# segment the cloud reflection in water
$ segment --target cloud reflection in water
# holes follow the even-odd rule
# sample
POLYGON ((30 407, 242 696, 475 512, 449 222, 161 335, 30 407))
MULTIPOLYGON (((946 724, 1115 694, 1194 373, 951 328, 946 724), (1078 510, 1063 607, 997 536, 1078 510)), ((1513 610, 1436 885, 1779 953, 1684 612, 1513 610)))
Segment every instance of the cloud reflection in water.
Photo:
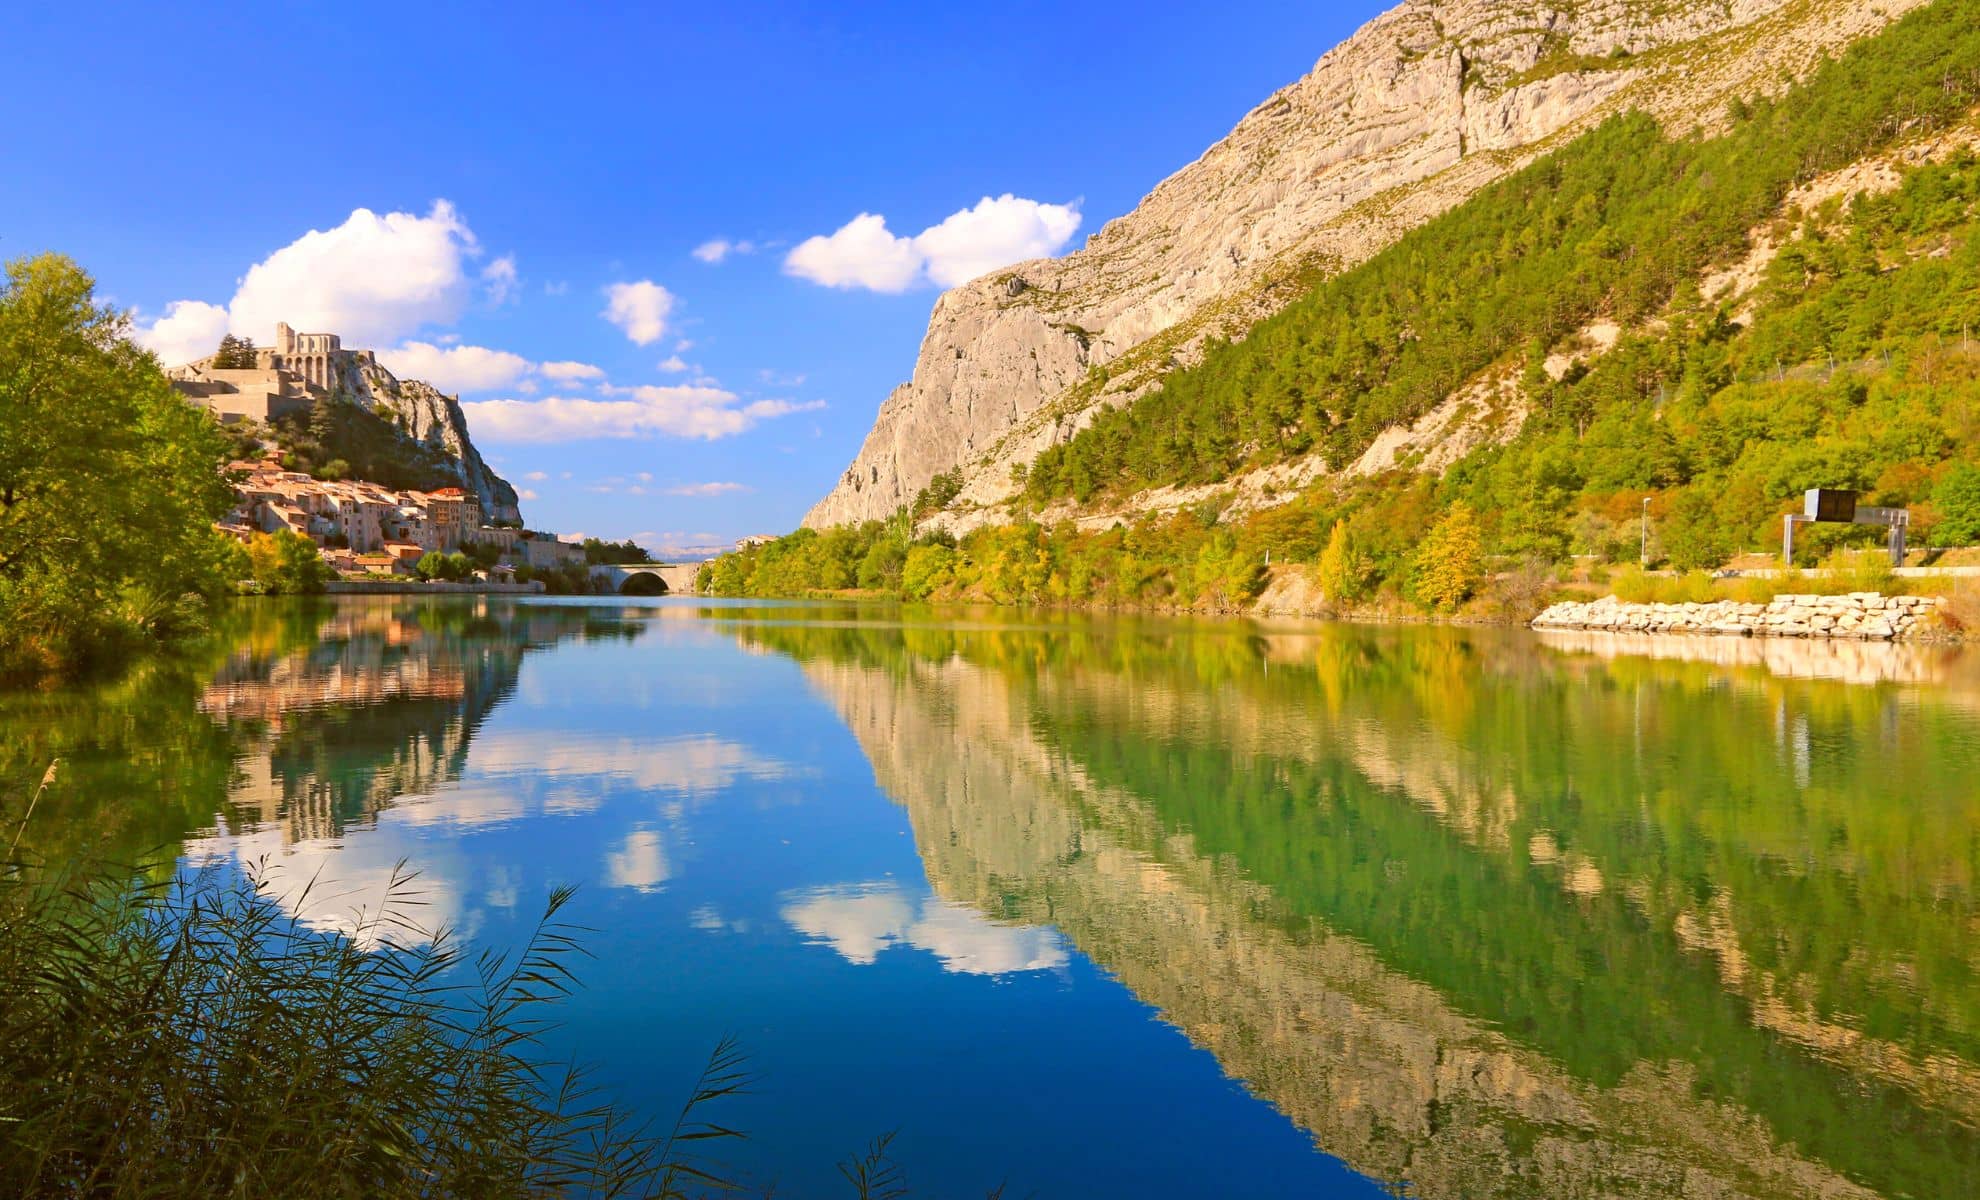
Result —
POLYGON ((935 954, 948 972, 987 975, 1063 968, 1069 960, 1063 941, 1056 932, 1040 927, 996 924, 971 907, 928 894, 917 904, 896 884, 876 882, 814 889, 791 894, 781 911, 784 920, 813 942, 829 945, 848 961, 860 965, 872 964, 888 947, 903 944, 935 954))

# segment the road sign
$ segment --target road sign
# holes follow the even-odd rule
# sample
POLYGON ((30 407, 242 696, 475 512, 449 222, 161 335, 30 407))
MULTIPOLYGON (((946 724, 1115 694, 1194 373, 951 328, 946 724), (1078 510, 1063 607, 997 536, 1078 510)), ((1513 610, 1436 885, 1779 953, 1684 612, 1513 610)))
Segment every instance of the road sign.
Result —
POLYGON ((1858 493, 1852 490, 1816 488, 1808 490, 1805 494, 1803 515, 1813 521, 1829 523, 1852 523, 1855 517, 1858 493))

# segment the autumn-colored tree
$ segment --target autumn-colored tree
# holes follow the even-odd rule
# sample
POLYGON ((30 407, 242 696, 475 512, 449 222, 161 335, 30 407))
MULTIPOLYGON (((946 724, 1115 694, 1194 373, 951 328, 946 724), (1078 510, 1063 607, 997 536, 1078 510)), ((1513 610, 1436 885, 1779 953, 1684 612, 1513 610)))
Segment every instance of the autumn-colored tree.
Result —
POLYGON ((1335 521, 1317 567, 1317 580, 1326 603, 1337 606, 1353 605, 1366 597, 1371 575, 1371 565, 1354 540, 1346 520, 1335 521))
POLYGON ((1434 610, 1453 611, 1472 595, 1482 577, 1482 542, 1476 518, 1468 505, 1460 502, 1453 506, 1420 544, 1412 560, 1411 580, 1413 592, 1418 602, 1434 610))
POLYGON ((287 529, 271 534, 256 534, 249 544, 247 551, 253 577, 267 593, 302 594, 322 592, 325 584, 335 578, 335 572, 322 558, 315 544, 307 537, 287 529))

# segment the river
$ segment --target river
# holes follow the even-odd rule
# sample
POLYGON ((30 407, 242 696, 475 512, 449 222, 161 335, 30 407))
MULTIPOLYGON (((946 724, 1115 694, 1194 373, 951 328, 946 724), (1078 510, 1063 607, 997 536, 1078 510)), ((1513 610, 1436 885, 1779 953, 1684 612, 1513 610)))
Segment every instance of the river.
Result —
POLYGON ((419 873, 423 919, 500 949, 525 939, 553 885, 580 885, 570 915, 592 932, 552 1050, 598 1065, 597 1080, 642 1113, 671 1113, 713 1044, 735 1034, 758 1080, 719 1117, 752 1135, 724 1156, 750 1182, 788 1196, 844 1194, 835 1164, 888 1130, 917 1195, 1111 1196, 1980 1196, 1980 653, 1907 647, 1545 636, 1520 631, 1204 622, 830 604, 398 597, 242 604, 210 653, 94 687, 0 697, 0 796, 10 815, 52 757, 64 765, 24 838, 34 854, 159 861, 158 870, 253 870, 309 925, 347 936, 401 861, 419 873))

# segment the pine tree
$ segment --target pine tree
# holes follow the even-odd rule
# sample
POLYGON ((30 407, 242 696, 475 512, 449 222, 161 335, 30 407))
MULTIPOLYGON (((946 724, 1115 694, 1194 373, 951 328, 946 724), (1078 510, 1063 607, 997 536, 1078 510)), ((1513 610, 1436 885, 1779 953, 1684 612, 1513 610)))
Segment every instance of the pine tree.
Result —
POLYGON ((233 334, 229 333, 223 336, 212 359, 212 366, 217 369, 232 369, 240 366, 240 341, 233 334))

